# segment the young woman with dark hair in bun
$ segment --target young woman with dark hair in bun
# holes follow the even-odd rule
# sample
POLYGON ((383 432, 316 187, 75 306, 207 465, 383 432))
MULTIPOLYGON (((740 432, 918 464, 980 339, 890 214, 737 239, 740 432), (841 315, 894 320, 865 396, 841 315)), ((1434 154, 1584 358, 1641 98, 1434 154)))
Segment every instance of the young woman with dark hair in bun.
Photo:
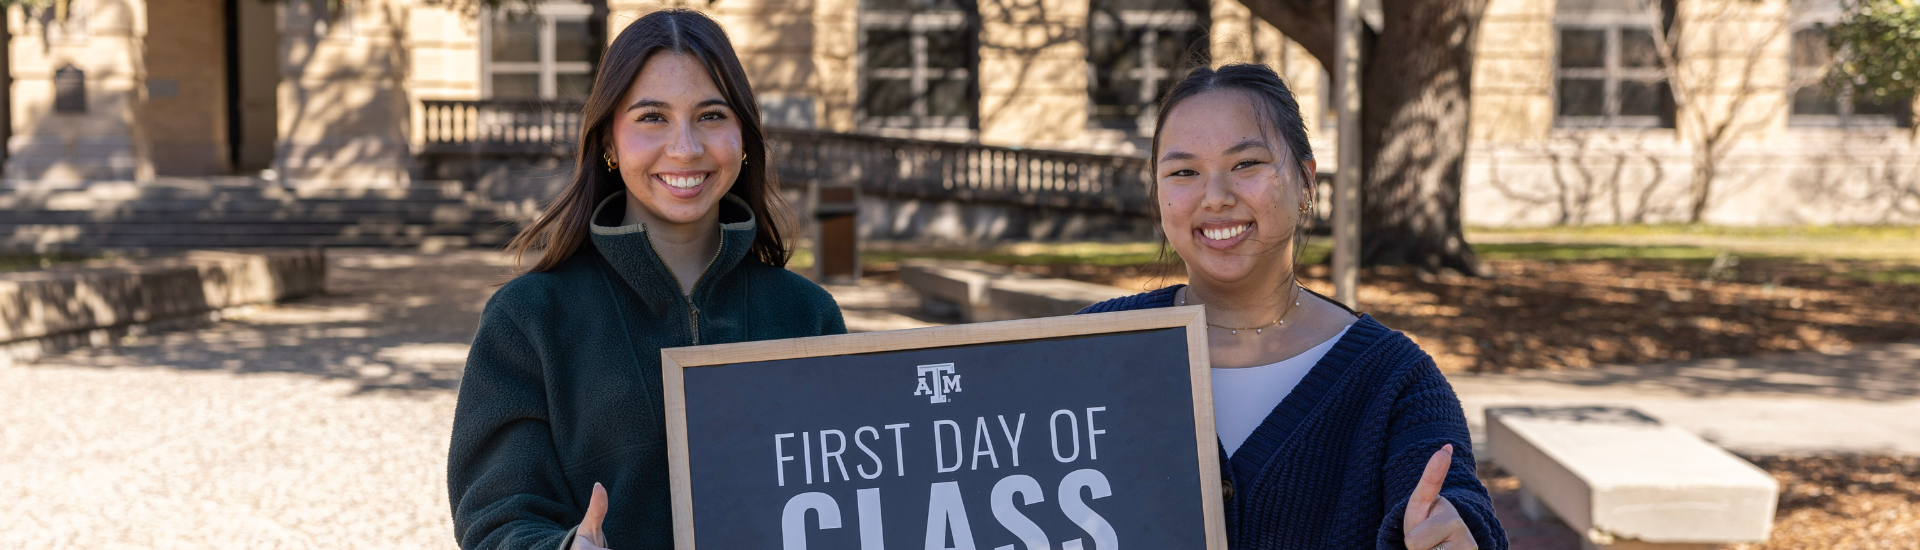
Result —
POLYGON ((1151 156, 1159 224, 1169 246, 1185 264, 1190 283, 1096 304, 1081 313, 1199 305, 1206 308, 1216 424, 1220 440, 1229 547, 1236 549, 1377 549, 1443 550, 1505 549, 1507 543, 1483 485, 1477 480, 1467 424, 1459 400, 1430 357, 1404 335, 1299 285, 1295 268, 1313 207, 1315 163, 1296 101, 1280 77, 1264 65, 1240 65, 1196 69, 1171 89, 1160 107, 1151 156))

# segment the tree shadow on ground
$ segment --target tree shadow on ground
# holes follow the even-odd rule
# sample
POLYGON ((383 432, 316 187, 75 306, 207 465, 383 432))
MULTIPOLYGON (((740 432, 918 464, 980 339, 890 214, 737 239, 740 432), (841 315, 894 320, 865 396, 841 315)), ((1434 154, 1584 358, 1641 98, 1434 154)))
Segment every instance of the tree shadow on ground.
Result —
MULTIPOLYGON (((1590 386, 1641 384, 1698 396, 1777 393, 1887 400, 1920 397, 1920 325, 1920 267, 1894 262, 1851 260, 1748 259, 1685 257, 1678 257, 1490 261, 1496 278, 1426 277, 1407 269, 1373 268, 1363 273, 1359 295, 1362 311, 1411 336, 1447 372, 1504 373, 1590 386)), ((1118 286, 1135 291, 1186 282, 1178 267, 1164 274, 1153 266, 1072 266, 1049 268, 1049 275, 1118 286)), ((1305 286, 1330 295, 1326 265, 1311 265, 1304 270, 1305 286)))
POLYGON ((41 362, 113 368, 159 368, 226 371, 237 373, 295 373, 354 382, 358 392, 409 393, 447 391, 457 388, 469 347, 487 297, 509 274, 499 251, 466 250, 435 254, 372 249, 329 250, 328 294, 246 311, 206 327, 127 337, 104 347, 78 349, 41 362))

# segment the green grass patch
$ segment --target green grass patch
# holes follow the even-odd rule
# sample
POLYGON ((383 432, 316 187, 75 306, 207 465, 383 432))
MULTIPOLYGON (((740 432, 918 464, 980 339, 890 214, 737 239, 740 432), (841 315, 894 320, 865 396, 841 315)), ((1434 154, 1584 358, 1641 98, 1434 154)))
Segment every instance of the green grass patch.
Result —
POLYGON ((0 272, 9 271, 19 271, 45 268, 56 264, 81 261, 95 258, 92 256, 74 253, 57 252, 55 253, 0 253, 0 272))
MULTIPOLYGON (((1484 243, 1471 246, 1482 260, 1525 260, 1562 261, 1646 259, 1665 260, 1710 261, 1726 251, 1722 249, 1690 246, 1637 246, 1593 244, 1536 243, 1484 243)), ((1737 254, 1744 257, 1753 255, 1737 254)))
POLYGON ((1717 237, 1863 240, 1920 240, 1920 225, 1850 225, 1762 227, 1726 226, 1695 224, 1642 224, 1638 225, 1595 225, 1540 227, 1472 227, 1467 229, 1467 233, 1496 234, 1546 234, 1572 237, 1693 236, 1717 237))
POLYGON ((1162 262, 1159 244, 1155 242, 1131 243, 1021 243, 976 249, 940 250, 893 250, 863 251, 862 260, 868 262, 893 262, 913 258, 926 258, 956 260, 972 260, 1004 265, 1087 265, 1120 266, 1153 265, 1162 262))
POLYGON ((792 252, 786 267, 791 270, 800 271, 812 269, 815 263, 815 258, 811 248, 799 247, 792 252))
POLYGON ((1872 272, 1852 271, 1845 273, 1845 275, 1870 283, 1920 285, 1920 270, 1893 270, 1872 272))
MULTIPOLYGON (((1116 267, 1153 266, 1166 262, 1177 264, 1181 261, 1169 249, 1163 256, 1159 242, 1102 243, 1021 243, 978 249, 960 249, 896 250, 864 251, 861 258, 865 262, 896 262, 901 260, 922 258, 979 261, 1002 265, 1090 265, 1116 267)), ((1303 266, 1325 262, 1331 253, 1330 239, 1310 239, 1303 248, 1300 260, 1303 266)))

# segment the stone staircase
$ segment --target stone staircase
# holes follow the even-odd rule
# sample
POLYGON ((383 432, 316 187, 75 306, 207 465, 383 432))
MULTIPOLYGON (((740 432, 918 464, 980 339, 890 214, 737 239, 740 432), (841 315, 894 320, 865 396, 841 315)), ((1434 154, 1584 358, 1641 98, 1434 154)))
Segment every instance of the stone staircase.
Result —
POLYGON ((93 182, 80 187, 0 189, 0 252, 168 251, 195 248, 280 247, 428 247, 503 246, 519 229, 518 221, 530 219, 538 207, 532 199, 502 200, 464 189, 458 182, 431 182, 395 189, 288 189, 263 180, 247 178, 213 178, 205 179, 163 179, 151 182, 93 182))

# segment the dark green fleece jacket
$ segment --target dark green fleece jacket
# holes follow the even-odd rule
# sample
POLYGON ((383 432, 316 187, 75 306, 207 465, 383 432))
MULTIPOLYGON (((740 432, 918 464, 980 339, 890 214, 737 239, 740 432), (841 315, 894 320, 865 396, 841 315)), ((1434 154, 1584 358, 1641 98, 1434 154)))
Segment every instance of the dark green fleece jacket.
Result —
POLYGON ((582 520, 595 481, 609 490, 609 512, 603 527, 610 547, 620 550, 669 549, 673 543, 659 350, 663 348, 845 333, 842 315, 827 291, 800 276, 747 256, 757 226, 744 202, 729 195, 722 203, 720 251, 687 296, 654 249, 643 225, 619 226, 623 193, 603 201, 593 215, 591 242, 553 270, 522 275, 500 288, 486 305, 460 385, 448 461, 449 494, 456 537, 462 548, 554 550, 567 543, 567 534, 582 520))

